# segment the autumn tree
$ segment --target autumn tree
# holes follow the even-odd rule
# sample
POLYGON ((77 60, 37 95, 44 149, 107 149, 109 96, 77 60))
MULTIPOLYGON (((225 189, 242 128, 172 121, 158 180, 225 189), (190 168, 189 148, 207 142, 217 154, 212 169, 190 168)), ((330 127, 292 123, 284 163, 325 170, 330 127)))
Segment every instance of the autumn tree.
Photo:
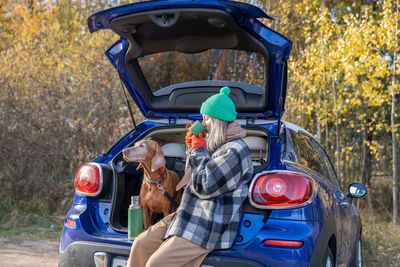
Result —
MULTIPOLYGON (((120 0, 48 1, 10 1, 0 0, 0 129, 2 137, 0 141, 0 194, 5 197, 0 203, 7 207, 16 206, 19 210, 29 209, 57 211, 68 208, 73 194, 72 179, 79 165, 105 152, 106 148, 132 127, 116 71, 106 59, 104 52, 118 37, 110 31, 100 31, 89 35, 86 23, 87 17, 94 12, 129 2, 120 0)), ((399 50, 397 1, 303 0, 286 1, 250 0, 244 1, 258 6, 275 19, 260 19, 263 23, 287 36, 295 42, 289 62, 288 89, 285 119, 301 125, 317 137, 330 154, 343 185, 357 180, 371 185, 375 176, 393 176, 393 222, 397 221, 397 199, 399 120, 399 50)), ((261 61, 251 55, 255 68, 250 70, 245 63, 250 60, 237 53, 225 56, 205 54, 199 60, 216 59, 211 65, 220 66, 219 78, 229 77, 240 80, 243 73, 249 73, 242 81, 260 85, 261 61), (232 69, 224 69, 224 63, 232 69), (225 76, 229 72, 237 76, 225 76)), ((150 73, 157 79, 151 79, 157 89, 169 75, 170 71, 179 73, 171 83, 181 81, 195 69, 198 78, 208 77, 210 69, 199 69, 197 61, 182 63, 182 58, 194 56, 181 54, 169 69, 155 66, 150 73)), ((136 120, 142 120, 133 104, 136 120)), ((371 189, 371 200, 376 193, 371 189)))
MULTIPOLYGON (((395 146, 398 139, 398 119, 393 116, 390 122, 390 112, 395 115, 399 108, 393 105, 398 95, 398 82, 395 77, 398 71, 395 67, 398 61, 397 53, 398 45, 396 26, 398 19, 390 0, 371 6, 361 6, 361 12, 347 14, 338 20, 333 16, 332 10, 327 9, 310 18, 313 31, 304 30, 304 48, 298 56, 290 62, 290 75, 292 79, 288 95, 288 118, 311 129, 326 147, 335 154, 336 168, 343 182, 347 183, 356 178, 358 173, 360 181, 370 185, 373 172, 378 175, 388 169, 388 164, 392 159, 388 150, 393 147, 394 166, 395 166, 397 150, 395 146), (392 142, 388 141, 392 132, 392 142)), ((394 184, 393 189, 397 188, 394 184)))
POLYGON ((79 166, 102 153, 125 132, 132 126, 122 98, 122 93, 117 74, 104 55, 104 50, 119 37, 106 31, 89 35, 86 25, 86 7, 81 4, 68 1, 19 1, 11 3, 7 1, 1 5, 2 11, 2 49, 0 55, 0 110, 0 128, 2 137, 0 143, 0 194, 4 197, 2 201, 6 207, 12 206, 22 210, 37 210, 54 212, 68 208, 73 194, 73 176, 79 166))

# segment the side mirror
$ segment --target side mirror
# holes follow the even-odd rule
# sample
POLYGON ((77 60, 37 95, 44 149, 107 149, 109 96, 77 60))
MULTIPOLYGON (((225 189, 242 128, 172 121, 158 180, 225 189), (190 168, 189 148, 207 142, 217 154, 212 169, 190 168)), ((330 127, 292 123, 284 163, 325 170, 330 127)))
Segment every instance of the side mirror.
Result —
POLYGON ((369 193, 369 189, 366 185, 359 183, 351 183, 348 188, 348 193, 349 191, 348 197, 353 198, 361 198, 365 196, 369 193))

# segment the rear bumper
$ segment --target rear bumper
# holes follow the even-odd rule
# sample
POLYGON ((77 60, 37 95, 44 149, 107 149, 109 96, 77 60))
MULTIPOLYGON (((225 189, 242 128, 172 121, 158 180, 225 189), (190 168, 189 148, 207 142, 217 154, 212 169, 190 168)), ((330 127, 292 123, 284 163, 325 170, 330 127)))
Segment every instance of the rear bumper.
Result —
MULTIPOLYGON (((130 247, 128 246, 116 245, 101 243, 78 241, 77 242, 71 243, 65 250, 60 252, 59 261, 59 267, 69 267, 67 266, 82 267, 109 266, 113 258, 120 258, 127 259, 130 252, 130 247)), ((204 267, 223 267, 227 266, 232 267, 264 267, 265 265, 255 261, 222 256, 208 255, 201 265, 204 267)))
POLYGON ((99 243, 83 241, 78 241, 70 244, 64 251, 60 251, 59 260, 59 267, 66 267, 70 266, 83 267, 88 267, 95 266, 95 254, 98 253, 97 255, 104 255, 104 259, 108 265, 101 265, 104 266, 109 266, 112 257, 128 257, 130 250, 130 246, 116 245, 104 243, 99 243))
MULTIPOLYGON (((223 266, 235 267, 240 266, 256 267, 263 266, 274 266, 291 265, 300 267, 315 266, 320 266, 321 258, 319 255, 323 253, 329 239, 330 233, 329 229, 321 229, 321 223, 310 221, 300 221, 269 219, 265 224, 263 221, 264 216, 255 214, 244 214, 235 244, 229 250, 220 250, 212 251, 207 257, 204 262, 204 266, 216 267, 223 266), (305 244, 297 248, 291 248, 275 246, 268 246, 264 245, 264 241, 269 239, 284 240, 303 241, 305 244), (322 233, 326 231, 326 235, 322 233), (326 236, 326 238, 320 238, 326 236)), ((102 266, 108 266, 113 257, 121 257, 127 259, 130 252, 132 241, 128 240, 126 235, 108 233, 97 231, 92 227, 88 227, 88 225, 94 223, 85 216, 81 215, 79 219, 76 219, 76 228, 72 228, 65 225, 60 246, 60 266, 95 266, 95 258, 103 262, 102 266), (86 230, 82 226, 86 226, 86 230)))

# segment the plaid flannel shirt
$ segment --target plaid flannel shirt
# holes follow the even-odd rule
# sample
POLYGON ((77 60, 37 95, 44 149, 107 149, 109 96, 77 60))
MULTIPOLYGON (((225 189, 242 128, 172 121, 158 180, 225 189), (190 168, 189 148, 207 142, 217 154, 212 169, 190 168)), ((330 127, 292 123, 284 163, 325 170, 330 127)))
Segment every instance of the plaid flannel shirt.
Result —
POLYGON ((240 214, 241 205, 247 196, 249 183, 253 173, 253 165, 250 156, 249 149, 243 140, 240 138, 228 142, 223 145, 211 155, 204 147, 195 148, 191 154, 189 159, 192 170, 192 176, 183 193, 181 203, 174 216, 170 222, 166 231, 165 238, 172 236, 180 236, 206 249, 227 249, 231 247, 236 237, 239 226, 240 214))

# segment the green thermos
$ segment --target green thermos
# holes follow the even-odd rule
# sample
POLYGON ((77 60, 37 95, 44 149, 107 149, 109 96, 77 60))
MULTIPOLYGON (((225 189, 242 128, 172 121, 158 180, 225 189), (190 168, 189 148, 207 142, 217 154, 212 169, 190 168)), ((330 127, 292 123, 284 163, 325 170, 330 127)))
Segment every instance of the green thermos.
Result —
POLYGON ((128 210, 128 237, 129 239, 133 239, 141 233, 142 233, 143 229, 143 210, 140 206, 139 201, 139 196, 131 196, 131 203, 128 210))

